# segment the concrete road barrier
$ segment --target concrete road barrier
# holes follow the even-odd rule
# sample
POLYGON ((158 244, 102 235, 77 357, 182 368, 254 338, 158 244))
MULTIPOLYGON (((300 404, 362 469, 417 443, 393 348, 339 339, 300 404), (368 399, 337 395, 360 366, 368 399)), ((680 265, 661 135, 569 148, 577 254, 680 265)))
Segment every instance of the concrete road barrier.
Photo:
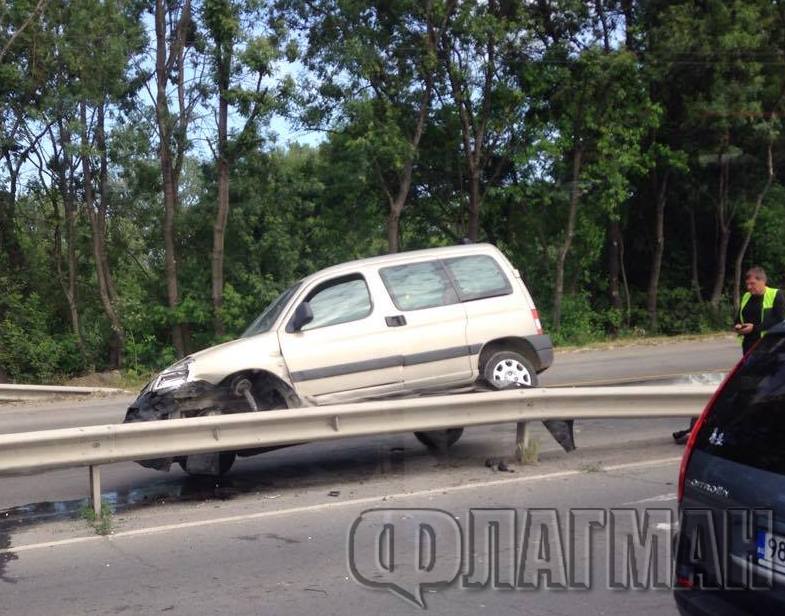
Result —
POLYGON ((98 394, 107 395, 129 393, 124 390, 115 388, 89 387, 63 386, 29 385, 11 384, 0 384, 0 401, 19 401, 40 400, 65 396, 86 396, 98 394))

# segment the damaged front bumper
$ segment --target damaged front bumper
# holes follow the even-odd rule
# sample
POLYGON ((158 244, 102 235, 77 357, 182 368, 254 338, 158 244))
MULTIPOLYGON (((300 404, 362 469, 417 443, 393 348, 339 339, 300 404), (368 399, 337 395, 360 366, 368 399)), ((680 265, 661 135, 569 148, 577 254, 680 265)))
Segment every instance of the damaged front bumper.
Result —
MULTIPOLYGON (((224 412, 236 412, 243 409, 235 408, 239 401, 231 396, 227 388, 214 385, 206 381, 199 380, 187 383, 176 389, 160 390, 145 389, 128 408, 123 423, 176 419, 186 417, 195 417, 210 414, 217 411, 224 412)), ((138 460, 137 463, 144 467, 165 471, 169 470, 173 462, 179 461, 185 464, 186 456, 138 460)), ((205 454, 210 457, 216 457, 211 454, 205 454)))

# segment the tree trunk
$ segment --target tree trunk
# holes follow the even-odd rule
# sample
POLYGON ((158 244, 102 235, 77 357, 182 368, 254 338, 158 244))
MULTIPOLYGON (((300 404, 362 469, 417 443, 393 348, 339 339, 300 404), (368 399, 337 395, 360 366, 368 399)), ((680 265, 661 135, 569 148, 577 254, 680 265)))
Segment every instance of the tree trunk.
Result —
POLYGON ((223 336, 225 332, 225 327, 222 316, 224 281, 224 254, 225 234, 229 210, 229 194, 228 127, 228 102, 226 95, 229 85, 229 74, 231 59, 229 53, 220 57, 218 61, 219 93, 217 161, 218 202, 216 218, 213 228, 212 272, 212 295, 214 314, 214 328, 216 336, 223 336))
POLYGON ((97 207, 98 247, 100 258, 100 265, 102 269, 107 293, 112 309, 111 314, 108 314, 112 328, 112 343, 110 351, 110 366, 117 368, 122 367, 125 335, 117 309, 118 299, 109 262, 106 244, 107 237, 108 185, 108 153, 106 145, 105 128, 105 104, 102 100, 97 109, 96 145, 100 155, 99 180, 99 199, 97 207))
POLYGON ((418 116, 414 134, 410 142, 410 154, 404 166, 400 176, 395 199, 389 199, 389 210, 387 222, 388 248, 388 253, 397 253, 400 249, 400 217, 408 196, 411 187, 414 162, 416 158, 430 108, 432 85, 432 78, 428 76, 425 80, 425 87, 423 98, 418 116))
POLYGON ((619 236, 619 258, 624 294, 626 310, 625 313, 625 326, 629 327, 631 320, 631 297, 625 263, 625 255, 623 234, 620 231, 619 236))
MULTIPOLYGON (((468 238, 475 242, 478 238, 480 209, 482 200, 481 181, 481 174, 486 155, 486 131, 492 110, 492 88, 496 75, 496 64, 497 42, 494 36, 490 36, 485 45, 485 65, 480 100, 476 101, 471 100, 471 95, 463 90, 469 88, 469 81, 463 70, 456 68, 451 57, 453 48, 452 41, 446 34, 446 28, 442 35, 441 55, 447 74, 454 103, 457 108, 461 124, 461 135, 469 183, 468 238)), ((488 1, 488 11, 494 15, 499 6, 493 0, 488 1)), ((451 11, 458 5, 453 3, 451 11)))
POLYGON ((690 226, 691 267, 691 286, 696 295, 696 299, 699 304, 702 304, 703 300, 699 278, 698 265, 698 244, 695 220, 695 215, 694 210, 691 206, 688 211, 690 226))
MULTIPOLYGON (((76 338, 78 347, 83 360, 88 360, 81 331, 80 317, 78 309, 76 280, 77 276, 76 233, 75 225, 76 221, 76 203, 74 191, 74 175, 73 160, 70 153, 71 147, 71 136, 63 121, 59 121, 59 136, 62 159, 57 167, 57 181, 64 208, 66 253, 67 279, 62 270, 62 256, 61 241, 58 222, 55 245, 58 277, 69 307, 69 313, 72 330, 76 338)), ((56 138, 52 135, 53 147, 56 138)), ((59 222, 59 212, 55 213, 59 222)))
POLYGON ((124 337, 121 324, 111 300, 104 263, 103 247, 104 243, 102 237, 104 226, 96 209, 96 203, 93 182, 92 164, 90 160, 90 143, 88 137, 86 102, 82 100, 80 107, 82 150, 82 164, 85 200, 85 207, 90 221, 92 233, 92 245, 98 285, 99 295, 103 309, 110 323, 113 335, 112 348, 109 365, 113 370, 122 366, 122 342, 124 337))
MULTIPOLYGON (((0 190, 0 246, 7 256, 9 267, 11 272, 18 273, 22 272, 26 269, 26 265, 23 253, 16 234, 15 208, 16 206, 16 175, 10 177, 10 184, 8 192, 0 190)), ((8 171, 12 170, 10 163, 8 171)))
POLYGON ((728 216, 729 174, 729 161, 723 158, 726 153, 726 149, 722 148, 719 158, 720 172, 717 210, 718 228, 718 246, 717 259, 713 289, 710 298, 710 305, 716 313, 719 309, 719 305, 724 287, 727 265, 727 253, 731 231, 731 221, 728 216))
MULTIPOLYGON (((177 60, 182 64, 181 51, 184 45, 186 30, 190 21, 190 0, 185 0, 176 28, 174 40, 171 40, 171 47, 167 53, 167 45, 170 41, 167 31, 167 14, 168 4, 163 0, 155 0, 156 59, 156 99, 155 108, 159 137, 159 158, 163 188, 164 213, 162 226, 165 255, 164 260, 167 297, 173 320, 172 331, 172 339, 178 356, 183 357, 186 353, 184 330, 176 311, 180 302, 177 275, 177 266, 175 240, 175 220, 179 199, 177 182, 179 178, 178 168, 173 153, 173 130, 167 92, 171 72, 177 60)), ((181 112, 184 112, 182 94, 179 91, 181 112)), ((184 67, 179 65, 178 69, 182 73, 184 67)), ((180 126, 178 130, 182 131, 184 127, 180 126)))
MULTIPOLYGON (((622 311, 622 303, 620 291, 620 242, 621 232, 619 220, 615 219, 610 221, 608 231, 608 261, 609 283, 609 294, 611 306, 614 310, 622 311)), ((618 329, 614 325, 613 330, 614 335, 618 333, 618 329)))
POLYGON ((582 164, 582 149, 579 145, 574 151, 573 156, 572 183, 567 224, 564 240, 558 251, 554 284, 553 309, 553 328, 555 332, 559 333, 561 322, 561 308, 564 285, 564 272, 566 260, 574 236, 578 202, 580 197, 579 180, 582 164))
POLYGON ((390 202, 389 212, 387 218, 387 229, 388 251, 391 254, 398 252, 400 249, 400 209, 397 208, 395 202, 390 202))
POLYGON ((649 324, 651 332, 656 332, 658 328, 657 301, 658 297, 658 288, 661 271, 662 259, 664 252, 664 219, 669 171, 666 171, 661 183, 658 188, 655 215, 655 242, 652 256, 647 296, 647 308, 649 316, 649 324))
POLYGON ((468 237, 472 242, 476 242, 478 238, 480 203, 480 170, 475 162, 470 170, 470 183, 469 200, 468 223, 468 237))
POLYGON ((740 300, 740 283, 742 275, 742 264, 754 230, 756 221, 762 206, 764 200, 773 182, 774 177, 773 156, 773 143, 769 142, 767 150, 767 178, 763 187, 756 197, 753 213, 750 219, 745 235, 744 239, 735 257, 734 270, 733 305, 735 313, 739 310, 740 300))

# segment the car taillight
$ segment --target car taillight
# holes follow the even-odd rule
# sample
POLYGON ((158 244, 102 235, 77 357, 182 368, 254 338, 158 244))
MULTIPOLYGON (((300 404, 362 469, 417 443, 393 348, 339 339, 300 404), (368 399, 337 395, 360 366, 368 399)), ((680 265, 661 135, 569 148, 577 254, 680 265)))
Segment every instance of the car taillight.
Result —
POLYGON ((541 322, 538 311, 535 307, 531 311, 532 317, 538 334, 543 334, 543 330, 541 322))
POLYGON ((713 406, 727 384, 743 364, 749 354, 755 348, 753 347, 733 368, 726 376, 713 394, 703 410, 694 426, 692 427, 681 462, 678 483, 677 498, 680 504, 684 495, 685 477, 690 458, 693 451, 698 434, 703 425, 710 414, 713 406))

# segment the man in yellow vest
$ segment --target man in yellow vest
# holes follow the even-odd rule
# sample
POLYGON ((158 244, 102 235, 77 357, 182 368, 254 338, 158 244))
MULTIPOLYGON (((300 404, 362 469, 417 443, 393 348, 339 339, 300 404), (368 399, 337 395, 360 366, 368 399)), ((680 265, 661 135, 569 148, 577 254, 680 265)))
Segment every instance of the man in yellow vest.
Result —
MULTIPOLYGON (((779 289, 771 288, 766 285, 767 275, 762 267, 754 266, 745 273, 745 281, 746 291, 741 299, 739 312, 735 315, 734 331, 740 336, 744 355, 772 327, 785 319, 785 298, 779 289)), ((674 440, 678 443, 685 443, 696 420, 693 417, 689 429, 680 430, 673 433, 674 440)))
POLYGON ((739 310, 735 317, 734 331, 742 337, 742 347, 745 354, 770 328, 785 319, 785 298, 779 289, 771 288, 766 285, 767 279, 765 271, 760 266, 754 266, 747 271, 745 277, 746 292, 742 296, 739 310))

